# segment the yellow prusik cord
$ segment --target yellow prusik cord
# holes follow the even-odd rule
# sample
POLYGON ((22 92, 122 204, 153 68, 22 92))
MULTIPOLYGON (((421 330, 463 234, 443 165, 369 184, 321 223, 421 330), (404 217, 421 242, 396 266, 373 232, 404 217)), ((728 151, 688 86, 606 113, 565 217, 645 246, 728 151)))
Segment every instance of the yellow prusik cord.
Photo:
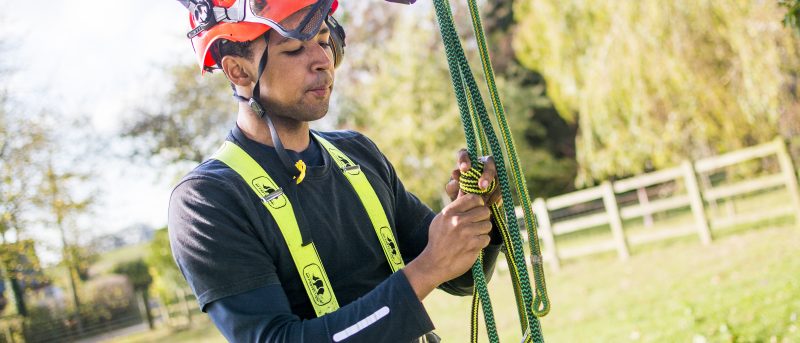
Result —
POLYGON ((295 164, 295 166, 298 170, 300 173, 298 176, 294 177, 296 180, 296 184, 300 184, 304 179, 306 172, 307 167, 303 160, 298 160, 295 164))

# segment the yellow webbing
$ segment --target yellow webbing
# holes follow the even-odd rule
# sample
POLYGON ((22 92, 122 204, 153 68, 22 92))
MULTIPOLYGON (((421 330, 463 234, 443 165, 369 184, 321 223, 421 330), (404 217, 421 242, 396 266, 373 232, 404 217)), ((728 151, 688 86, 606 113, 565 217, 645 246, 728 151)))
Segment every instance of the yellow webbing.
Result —
POLYGON ((225 141, 222 146, 212 157, 224 163, 239 174, 259 197, 278 225, 288 247, 304 287, 318 317, 335 310, 339 308, 338 302, 332 290, 331 285, 320 258, 313 242, 307 245, 302 246, 302 238, 291 203, 288 198, 269 175, 247 153, 234 143, 225 141))
POLYGON ((354 162, 342 152, 325 139, 316 134, 314 135, 320 143, 327 151, 354 188, 371 221, 374 229, 393 272, 396 272, 404 267, 404 263, 400 253, 398 245, 390 226, 388 220, 381 204, 373 188, 364 174, 354 162))
MULTIPOLYGON (((288 198, 269 175, 243 150, 234 143, 227 142, 211 157, 224 163, 239 174, 262 200, 263 204, 274 218, 287 244, 305 289, 318 317, 322 315, 337 310, 339 306, 324 267, 313 242, 305 246, 302 245, 302 238, 291 203, 288 198)), ((373 188, 359 167, 351 159, 325 139, 314 135, 334 160, 355 190, 369 217, 393 273, 402 268, 404 264, 395 238, 379 200, 373 188)))

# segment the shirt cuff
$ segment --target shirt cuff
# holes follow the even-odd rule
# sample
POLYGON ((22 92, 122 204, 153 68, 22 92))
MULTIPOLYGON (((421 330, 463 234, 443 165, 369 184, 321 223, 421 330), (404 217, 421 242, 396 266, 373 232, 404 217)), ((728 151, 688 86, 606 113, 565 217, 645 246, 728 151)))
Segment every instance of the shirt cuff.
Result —
POLYGON ((422 303, 418 298, 413 288, 407 278, 404 272, 400 271, 393 273, 390 277, 392 283, 396 284, 396 290, 400 296, 398 300, 401 304, 401 306, 408 309, 410 313, 416 313, 413 317, 416 322, 415 325, 424 331, 421 332, 426 333, 432 331, 435 329, 434 325, 422 303))

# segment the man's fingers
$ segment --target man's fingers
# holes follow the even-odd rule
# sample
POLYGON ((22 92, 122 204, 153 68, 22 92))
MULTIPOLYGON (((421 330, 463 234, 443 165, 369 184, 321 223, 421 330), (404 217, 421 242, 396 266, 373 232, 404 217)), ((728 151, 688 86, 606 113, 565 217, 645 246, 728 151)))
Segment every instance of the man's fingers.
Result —
POLYGON ((469 156, 466 149, 462 149, 457 152, 457 169, 462 173, 464 173, 468 171, 471 167, 471 162, 469 158, 469 156))
POLYGON ((490 244, 491 240, 490 236, 487 234, 484 234, 476 236, 475 237, 473 241, 476 246, 477 249, 483 249, 487 247, 490 244))
POLYGON ((484 167, 482 175, 479 181, 479 187, 482 189, 487 189, 492 181, 496 178, 497 174, 496 166, 494 160, 492 156, 488 156, 483 158, 484 167))
POLYGON ((483 221, 481 222, 473 223, 463 226, 461 231, 465 234, 469 236, 476 236, 489 234, 492 228, 492 225, 490 221, 483 221))
POLYGON ((455 190, 456 191, 458 186, 458 182, 455 180, 451 178, 446 185, 445 188, 448 194, 455 194, 455 190))
POLYGON ((480 207, 485 206, 484 200, 481 196, 473 194, 469 194, 462 192, 464 191, 459 190, 458 198, 449 205, 448 205, 454 213, 463 213, 468 211, 476 207, 480 207))
POLYGON ((502 195, 501 190, 498 186, 490 195, 488 200, 487 203, 489 204, 493 204, 502 203, 502 195))
POLYGON ((457 197, 459 189, 459 185, 455 178, 451 178, 447 184, 445 186, 445 191, 452 201, 453 200, 457 197))
POLYGON ((477 223, 487 221, 489 220, 491 215, 491 211, 488 207, 484 206, 480 206, 473 208, 466 211, 461 214, 462 219, 469 221, 467 222, 477 223))
POLYGON ((454 169, 451 173, 451 179, 457 182, 460 178, 461 174, 461 171, 458 169, 454 169))

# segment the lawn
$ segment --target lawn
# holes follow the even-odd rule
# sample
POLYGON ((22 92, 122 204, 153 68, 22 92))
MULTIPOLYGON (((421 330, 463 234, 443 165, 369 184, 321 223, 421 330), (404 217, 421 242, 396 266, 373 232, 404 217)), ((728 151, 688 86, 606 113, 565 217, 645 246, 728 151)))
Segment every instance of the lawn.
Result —
MULTIPOLYGON (((618 261, 614 255, 601 255, 569 261, 559 272, 547 271, 548 288, 553 310, 541 321, 547 342, 770 342, 800 342, 800 226, 782 223, 739 230, 719 237, 709 246, 704 246, 695 240, 682 240, 635 253, 627 262, 618 261)), ((424 302, 444 342, 468 342, 470 298, 453 297, 438 290, 424 302)), ((491 284, 491 293, 502 342, 519 342, 520 335, 507 270, 499 266, 491 284)), ((202 321, 195 329, 175 332, 164 329, 114 340, 118 342, 225 342, 208 321, 202 321)), ((481 328, 481 341, 486 341, 485 331, 481 328)))
MULTIPOLYGON (((590 257, 572 261, 559 272, 547 271, 548 288, 553 310, 541 321, 547 342, 615 342, 630 341, 653 342, 800 342, 800 257, 800 227, 793 226, 753 228, 721 237, 708 247, 693 241, 682 241, 662 248, 639 252, 626 262, 618 261, 615 256, 590 257)), ((469 298, 455 298, 438 291, 424 302, 445 342, 468 342, 469 298)), ((502 342, 518 342, 520 335, 507 270, 498 270, 490 287, 502 342)), ((481 339, 485 342, 485 331, 481 330, 481 339)))
POLYGON ((227 342, 216 329, 207 317, 196 321, 191 329, 177 330, 164 327, 159 328, 153 331, 139 333, 122 338, 117 338, 112 341, 116 343, 148 343, 173 342, 178 343, 182 342, 191 343, 223 343, 227 342))

